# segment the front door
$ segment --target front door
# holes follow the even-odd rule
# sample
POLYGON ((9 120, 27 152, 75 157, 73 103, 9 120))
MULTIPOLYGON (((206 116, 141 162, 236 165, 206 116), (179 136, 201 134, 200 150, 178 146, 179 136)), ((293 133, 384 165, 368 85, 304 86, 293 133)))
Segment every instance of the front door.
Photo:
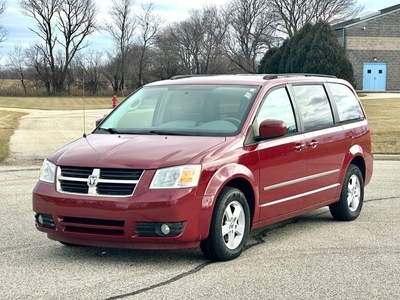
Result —
POLYGON ((306 156, 304 135, 298 133, 297 123, 294 116, 292 104, 285 87, 281 87, 270 92, 265 99, 258 114, 257 119, 258 124, 267 119, 275 119, 284 121, 288 132, 285 136, 270 140, 260 142, 258 146, 260 176, 260 220, 264 220, 276 217, 302 209, 304 204, 304 199, 303 195, 306 191, 306 186, 305 182, 306 174, 306 156))
POLYGON ((386 70, 387 66, 386 63, 365 63, 364 65, 363 76, 363 90, 366 91, 385 91, 386 89, 386 70))

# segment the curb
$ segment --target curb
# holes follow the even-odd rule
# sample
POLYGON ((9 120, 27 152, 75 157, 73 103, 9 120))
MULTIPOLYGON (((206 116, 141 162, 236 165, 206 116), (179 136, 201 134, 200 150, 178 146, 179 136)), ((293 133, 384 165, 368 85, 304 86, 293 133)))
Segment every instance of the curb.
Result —
POLYGON ((400 155, 394 154, 373 154, 374 160, 381 160, 396 161, 400 161, 400 155))

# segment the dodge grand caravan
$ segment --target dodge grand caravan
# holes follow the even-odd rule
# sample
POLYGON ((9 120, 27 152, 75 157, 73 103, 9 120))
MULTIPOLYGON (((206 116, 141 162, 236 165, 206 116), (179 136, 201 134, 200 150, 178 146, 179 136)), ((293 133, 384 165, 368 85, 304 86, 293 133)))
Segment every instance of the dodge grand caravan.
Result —
POLYGON ((356 219, 362 209, 365 185, 370 181, 373 167, 370 129, 362 106, 353 88, 345 81, 329 76, 302 74, 256 75, 180 76, 146 85, 129 96, 103 120, 92 132, 58 150, 45 159, 38 182, 33 191, 33 206, 37 229, 47 234, 49 238, 67 245, 79 245, 151 249, 170 249, 200 247, 205 256, 213 260, 229 260, 238 257, 244 249, 250 230, 299 215, 328 205, 334 219, 348 221, 356 219))

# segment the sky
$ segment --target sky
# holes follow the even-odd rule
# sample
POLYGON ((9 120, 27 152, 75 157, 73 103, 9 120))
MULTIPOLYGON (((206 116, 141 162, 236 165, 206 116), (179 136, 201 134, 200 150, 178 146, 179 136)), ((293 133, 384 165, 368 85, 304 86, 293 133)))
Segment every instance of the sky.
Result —
MULTIPOLYGON (((0 64, 7 62, 7 57, 14 49, 15 45, 20 45, 24 48, 27 48, 39 39, 36 34, 32 32, 29 28, 37 29, 36 23, 34 19, 23 14, 19 7, 18 0, 7 0, 7 8, 0 19, 0 24, 4 26, 8 31, 8 39, 0 44, 0 64)), ((189 9, 200 9, 205 5, 215 5, 220 6, 229 2, 229 0, 197 0, 193 1, 187 0, 151 0, 155 5, 156 11, 165 22, 183 21, 188 15, 189 9)), ((359 0, 357 4, 364 5, 364 10, 361 15, 367 15, 396 4, 400 4, 400 0, 383 0, 379 1, 373 0, 359 0)), ((90 48, 101 49, 111 48, 111 40, 106 32, 92 34, 88 39, 90 43, 90 48)), ((97 19, 101 25, 107 19, 107 13, 111 4, 112 0, 105 1, 103 0, 95 0, 99 9, 99 13, 97 19)), ((137 5, 142 1, 136 0, 137 5)))

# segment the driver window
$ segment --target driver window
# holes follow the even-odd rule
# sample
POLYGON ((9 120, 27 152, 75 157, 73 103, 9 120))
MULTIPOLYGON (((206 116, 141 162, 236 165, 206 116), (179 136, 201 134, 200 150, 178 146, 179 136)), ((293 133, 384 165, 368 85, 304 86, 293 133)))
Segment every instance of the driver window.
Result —
POLYGON ((293 110, 290 99, 285 88, 281 88, 274 90, 267 95, 264 101, 258 114, 258 124, 267 119, 281 120, 285 122, 287 129, 287 134, 295 133, 297 132, 297 128, 294 115, 293 110))

